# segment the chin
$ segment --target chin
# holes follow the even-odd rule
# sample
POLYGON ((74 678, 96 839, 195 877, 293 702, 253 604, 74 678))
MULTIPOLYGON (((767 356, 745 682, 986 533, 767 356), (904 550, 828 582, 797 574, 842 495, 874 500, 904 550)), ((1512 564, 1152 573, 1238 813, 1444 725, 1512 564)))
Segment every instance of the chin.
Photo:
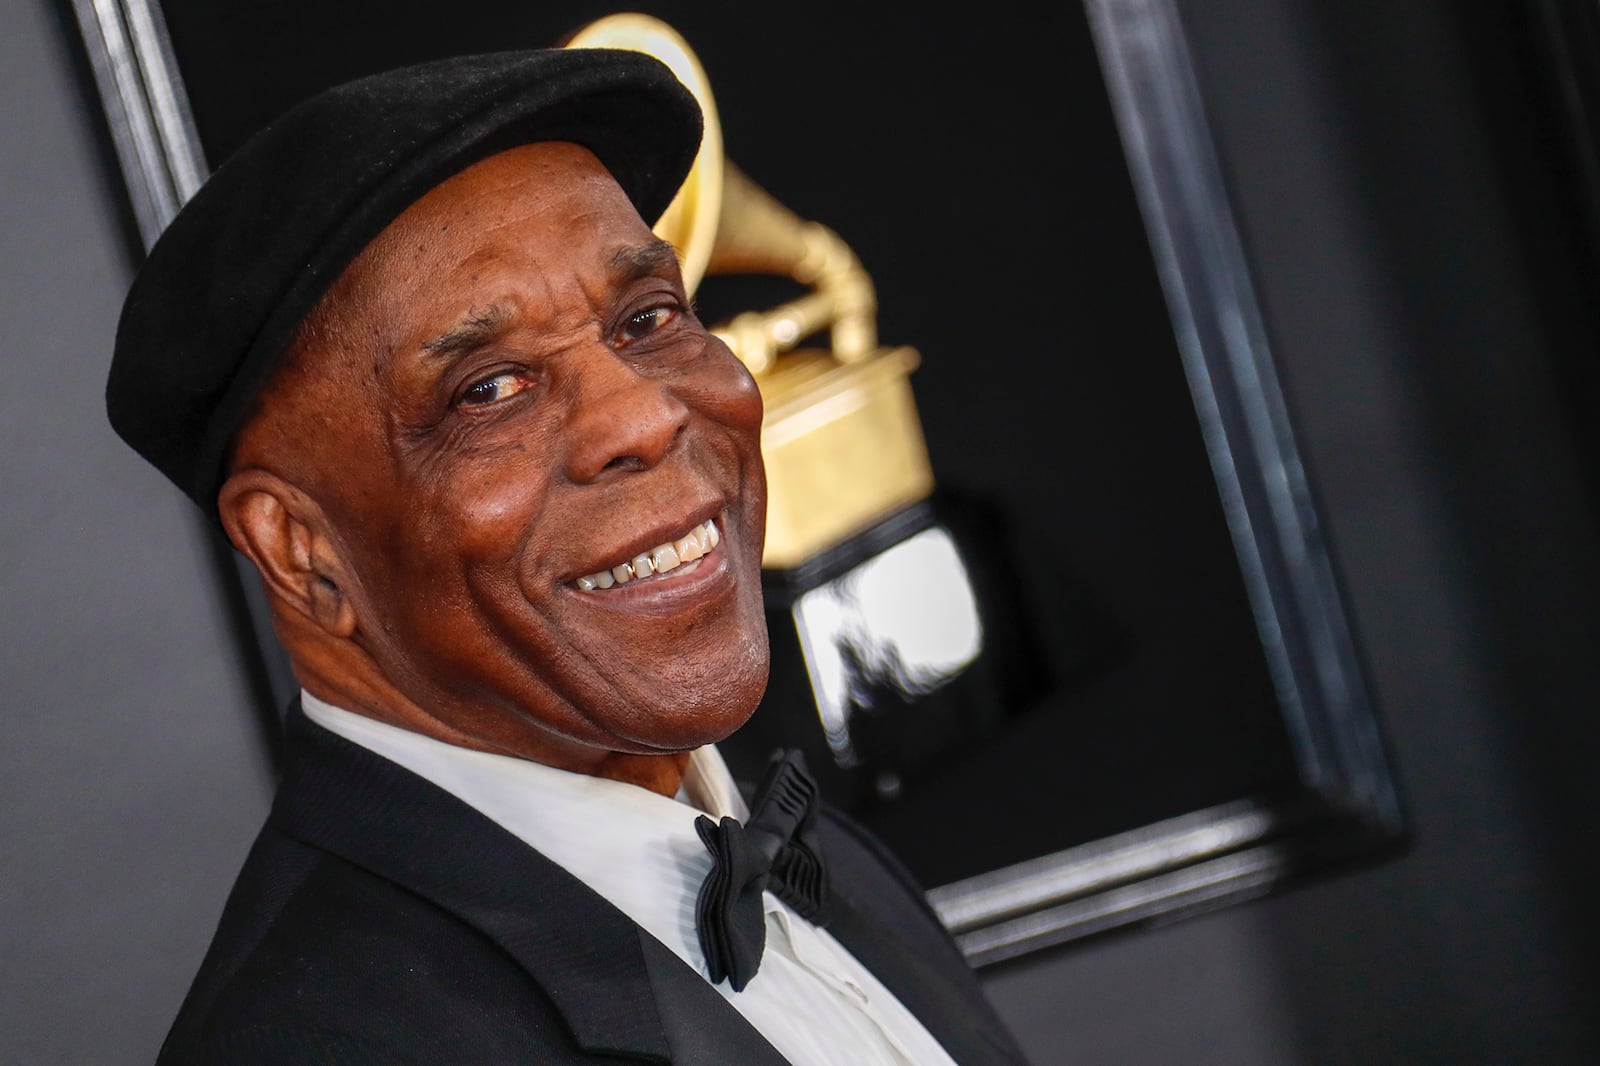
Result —
POLYGON ((654 751, 684 751, 724 740, 744 725, 754 713, 764 694, 768 676, 769 658, 764 652, 757 659, 722 667, 707 680, 703 675, 691 682, 663 685, 652 693, 653 699, 640 701, 635 708, 648 708, 643 719, 637 721, 632 739, 654 751), (682 694, 679 699, 664 702, 661 695, 670 692, 682 694))

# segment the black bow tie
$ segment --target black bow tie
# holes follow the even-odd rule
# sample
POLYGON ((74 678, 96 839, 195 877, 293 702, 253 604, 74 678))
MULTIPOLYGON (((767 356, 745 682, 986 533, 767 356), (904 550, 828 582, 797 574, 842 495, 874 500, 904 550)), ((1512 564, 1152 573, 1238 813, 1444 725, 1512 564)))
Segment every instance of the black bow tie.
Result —
POLYGON ((817 786, 806 770, 802 753, 794 749, 776 752, 753 798, 750 817, 744 825, 727 816, 719 824, 702 814, 695 825, 712 858, 714 866, 703 883, 697 901, 697 932, 713 984, 727 978, 734 990, 741 991, 758 970, 766 939, 762 891, 770 890, 809 922, 823 924, 828 885, 815 830, 817 786))

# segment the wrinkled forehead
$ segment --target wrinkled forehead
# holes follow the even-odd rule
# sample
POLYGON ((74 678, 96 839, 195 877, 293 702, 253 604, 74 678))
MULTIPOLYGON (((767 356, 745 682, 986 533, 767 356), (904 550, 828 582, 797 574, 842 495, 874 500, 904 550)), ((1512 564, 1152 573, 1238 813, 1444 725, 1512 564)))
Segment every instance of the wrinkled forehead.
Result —
POLYGON ((508 281, 496 272, 520 271, 535 278, 589 265, 595 257, 628 257, 632 248, 659 243, 615 178, 589 149, 569 142, 552 141, 516 147, 493 155, 440 183, 398 215, 347 267, 307 320, 307 331, 358 318, 372 319, 372 327, 399 333, 429 315, 461 316, 508 281))

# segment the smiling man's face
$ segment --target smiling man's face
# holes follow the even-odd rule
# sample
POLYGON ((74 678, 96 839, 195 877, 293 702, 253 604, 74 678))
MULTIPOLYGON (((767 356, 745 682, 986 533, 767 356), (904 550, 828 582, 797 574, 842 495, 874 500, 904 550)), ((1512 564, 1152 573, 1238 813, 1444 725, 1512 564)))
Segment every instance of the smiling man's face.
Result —
POLYGON ((284 511, 306 525, 302 546, 285 548, 321 574, 306 602, 332 595, 350 626, 332 625, 360 666, 338 669, 338 640, 296 663, 303 677, 374 672, 334 701, 405 704, 381 715, 450 740, 585 772, 604 774, 608 753, 665 754, 721 739, 746 721, 766 685, 768 650, 760 577, 765 501, 758 392, 744 366, 695 318, 671 248, 657 240, 604 167, 585 148, 544 142, 493 155, 434 189, 393 222, 344 274, 269 388, 257 418, 242 434, 236 464, 292 485, 284 511))

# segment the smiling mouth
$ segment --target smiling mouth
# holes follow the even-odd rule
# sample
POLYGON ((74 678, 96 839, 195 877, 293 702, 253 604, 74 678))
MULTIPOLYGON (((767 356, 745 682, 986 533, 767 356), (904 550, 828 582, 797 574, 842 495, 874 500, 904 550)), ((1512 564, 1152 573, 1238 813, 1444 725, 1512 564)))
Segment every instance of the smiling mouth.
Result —
POLYGON ((721 539, 714 520, 707 519, 675 540, 668 541, 612 567, 578 578, 575 583, 580 590, 586 592, 600 592, 636 581, 647 580, 685 566, 691 567, 717 546, 721 539))

